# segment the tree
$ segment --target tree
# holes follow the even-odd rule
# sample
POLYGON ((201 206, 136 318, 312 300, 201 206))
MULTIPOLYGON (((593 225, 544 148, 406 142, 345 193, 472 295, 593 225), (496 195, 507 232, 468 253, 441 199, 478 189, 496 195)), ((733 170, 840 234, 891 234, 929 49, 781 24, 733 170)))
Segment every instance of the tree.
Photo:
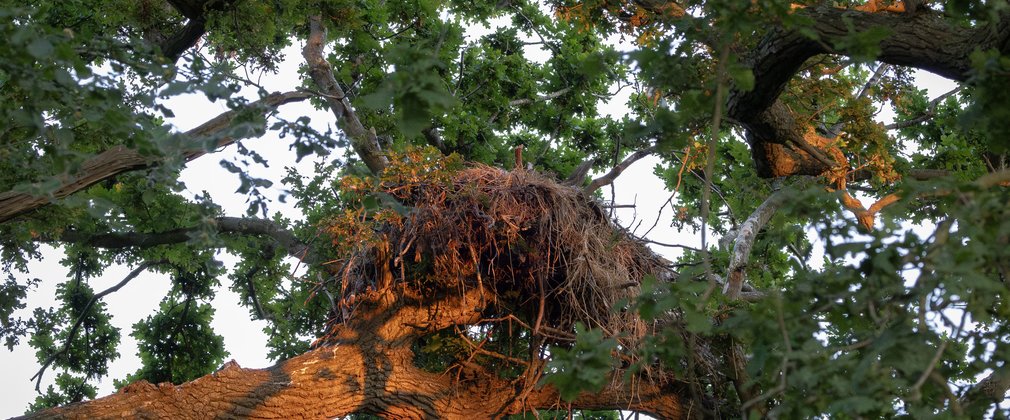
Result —
POLYGON ((40 375, 56 372, 57 382, 32 407, 43 417, 155 416, 326 417, 367 414, 389 417, 494 417, 550 410, 634 410, 664 417, 799 416, 980 416, 1002 401, 1010 384, 1006 291, 1010 256, 1007 77, 1010 72, 1010 18, 1002 1, 827 3, 710 1, 472 2, 147 0, 138 2, 0 2, 0 30, 9 47, 0 49, 1 134, 0 223, 5 280, 0 291, 0 332, 9 348, 25 340, 39 351, 40 375), (599 193, 634 162, 650 155, 660 158, 655 173, 669 185, 674 216, 660 220, 700 234, 702 244, 670 262, 649 252, 634 226, 622 228, 610 220, 616 203, 601 202, 599 193), (123 381, 120 392, 97 400, 92 382, 106 374, 120 339, 101 299, 149 269, 171 275, 174 287, 157 312, 134 327, 144 367, 123 381), (255 371, 225 363, 221 338, 208 326, 214 310, 206 303, 220 280, 239 292, 252 317, 267 320, 274 367, 255 371), (177 175, 186 162, 229 146, 245 154, 245 162, 221 162, 240 179, 251 206, 245 215, 224 214, 211 196, 184 199, 177 175), (60 308, 37 308, 28 320, 12 317, 36 282, 25 269, 43 243, 62 246, 73 275, 59 286, 60 308), (316 172, 267 181, 251 175, 248 166, 268 163, 240 140, 279 132, 299 158, 317 156, 316 172), (185 133, 165 123, 167 98, 193 92, 227 103, 231 110, 185 133), (301 84, 284 93, 268 93, 246 74, 273 69, 289 43, 303 45, 301 84), (305 119, 286 121, 271 117, 276 108, 304 100, 331 111, 336 132, 316 132, 305 119), (276 181, 287 187, 303 215, 272 215, 261 190, 276 181), (914 68, 955 80, 959 88, 931 99, 913 81, 914 68), (112 264, 129 264, 134 270, 114 288, 95 292, 86 281, 112 264), (628 88, 630 115, 613 118, 600 108, 628 88), (467 27, 495 20, 505 25, 477 38, 465 37, 467 27), (230 272, 217 262, 217 249, 243 258, 230 272), (292 281, 290 257, 310 267, 307 276, 292 281), (894 108, 895 121, 886 125, 873 120, 882 107, 894 108), (635 44, 629 53, 613 48, 615 38, 635 44), (255 101, 238 93, 257 90, 255 101))

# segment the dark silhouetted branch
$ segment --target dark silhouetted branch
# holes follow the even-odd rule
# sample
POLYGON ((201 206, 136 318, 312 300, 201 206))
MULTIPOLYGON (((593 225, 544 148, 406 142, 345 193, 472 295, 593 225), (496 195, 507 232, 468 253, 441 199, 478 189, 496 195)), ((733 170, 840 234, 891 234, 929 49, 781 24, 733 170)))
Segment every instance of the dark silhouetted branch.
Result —
POLYGON ((644 149, 634 152, 613 168, 606 174, 593 180, 589 185, 584 188, 585 194, 590 194, 602 187, 610 184, 625 170, 632 164, 641 159, 652 154, 657 150, 657 146, 651 146, 644 149))

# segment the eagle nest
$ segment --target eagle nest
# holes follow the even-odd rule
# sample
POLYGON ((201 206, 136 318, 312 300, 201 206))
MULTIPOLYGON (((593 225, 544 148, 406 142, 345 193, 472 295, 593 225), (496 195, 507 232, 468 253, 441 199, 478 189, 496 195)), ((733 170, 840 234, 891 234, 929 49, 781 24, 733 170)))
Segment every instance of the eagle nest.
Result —
POLYGON ((626 346, 647 332, 643 323, 629 304, 640 292, 641 280, 647 276, 663 277, 668 271, 663 261, 624 230, 614 225, 597 203, 576 188, 558 183, 544 175, 521 169, 509 171, 482 165, 465 166, 457 160, 414 151, 395 156, 378 183, 356 178, 345 179, 341 189, 361 198, 359 207, 331 219, 326 229, 339 256, 329 264, 340 298, 336 322, 353 315, 354 298, 366 291, 398 286, 424 293, 452 293, 475 287, 488 294, 492 316, 514 315, 526 321, 533 331, 569 337, 577 323, 602 330, 606 336, 624 337, 626 346))

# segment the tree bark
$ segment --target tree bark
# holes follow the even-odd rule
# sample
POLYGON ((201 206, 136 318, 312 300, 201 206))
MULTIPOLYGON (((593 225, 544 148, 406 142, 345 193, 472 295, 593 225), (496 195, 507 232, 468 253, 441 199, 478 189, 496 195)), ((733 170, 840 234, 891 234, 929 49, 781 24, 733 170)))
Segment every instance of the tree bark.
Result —
POLYGON ((327 31, 323 25, 321 16, 310 16, 309 21, 310 32, 303 50, 303 55, 308 66, 308 73, 314 83, 321 91, 323 97, 338 120, 338 124, 350 141, 352 147, 373 174, 379 175, 388 163, 387 158, 383 155, 375 132, 364 127, 346 95, 334 77, 330 63, 323 57, 323 50, 326 44, 327 31))
MULTIPOLYGON (((107 249, 117 249, 134 247, 147 248, 162 245, 185 243, 192 240, 192 235, 200 230, 202 226, 190 226, 162 232, 128 232, 84 233, 74 230, 67 230, 61 233, 58 238, 40 238, 43 242, 54 241, 80 244, 107 249)), ((273 220, 248 217, 233 217, 222 216, 213 219, 210 226, 220 234, 260 235, 271 239, 291 256, 299 259, 306 264, 314 264, 318 262, 315 254, 309 246, 297 238, 292 231, 283 228, 273 220)))
POLYGON ((886 30, 888 34, 878 45, 880 53, 875 59, 885 63, 922 69, 958 81, 966 81, 971 73, 970 54, 977 49, 984 50, 995 49, 1005 54, 1010 52, 1010 19, 1004 12, 996 22, 972 27, 954 25, 937 12, 907 14, 871 13, 825 6, 802 9, 795 12, 814 22, 807 29, 817 36, 815 40, 797 30, 782 28, 773 29, 757 46, 747 61, 755 77, 755 87, 749 91, 734 89, 728 100, 728 116, 745 128, 759 175, 766 177, 786 176, 795 174, 818 175, 828 168, 797 148, 807 129, 795 122, 795 116, 778 100, 786 84, 809 58, 821 54, 851 54, 836 46, 843 45, 850 34, 876 29, 886 30), (783 158, 795 160, 785 167, 776 163, 783 158))
MULTIPOLYGON (((60 186, 48 195, 39 195, 13 190, 0 193, 0 223, 75 193, 111 177, 130 171, 152 168, 160 164, 166 158, 162 157, 142 155, 140 151, 123 146, 116 146, 86 160, 76 173, 63 175, 60 186)), ((181 156, 171 156, 167 158, 180 158, 185 161, 190 161, 215 149, 233 144, 238 138, 228 136, 220 137, 214 144, 206 145, 206 138, 229 128, 232 121, 239 111, 232 110, 224 113, 185 133, 192 141, 190 148, 182 152, 181 156)), ((310 95, 303 92, 272 93, 248 106, 252 109, 261 107, 272 111, 281 105, 307 99, 310 95)))
POLYGON ((23 418, 245 418, 264 419, 287 418, 333 418, 355 413, 368 413, 388 418, 492 418, 539 409, 619 409, 640 411, 664 418, 684 418, 681 386, 673 382, 661 385, 638 379, 632 387, 617 376, 599 393, 584 393, 569 405, 561 400, 556 390, 549 386, 524 388, 521 381, 504 380, 492 372, 477 370, 464 375, 425 371, 415 366, 411 346, 416 339, 426 334, 457 325, 471 325, 480 321, 485 308, 494 303, 476 288, 460 295, 435 297, 404 291, 369 292, 356 298, 355 316, 345 323, 335 326, 322 345, 311 351, 264 369, 244 369, 231 361, 217 372, 181 385, 136 382, 107 397, 43 411, 23 418))

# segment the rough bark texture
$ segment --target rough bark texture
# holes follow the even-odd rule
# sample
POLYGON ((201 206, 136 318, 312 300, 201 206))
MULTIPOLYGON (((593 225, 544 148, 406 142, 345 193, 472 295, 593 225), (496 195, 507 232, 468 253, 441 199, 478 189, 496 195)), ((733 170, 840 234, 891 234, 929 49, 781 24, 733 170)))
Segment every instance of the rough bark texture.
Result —
POLYGON ((967 80, 971 72, 970 54, 977 49, 995 49, 1005 53, 1010 52, 1010 18, 1005 17, 994 23, 971 28, 954 25, 937 12, 910 14, 873 13, 822 6, 796 11, 814 22, 809 28, 817 35, 817 40, 811 39, 798 31, 781 28, 772 30, 759 44, 748 60, 757 82, 751 91, 733 90, 728 101, 728 116, 745 127, 759 175, 769 177, 797 174, 818 175, 826 169, 824 165, 799 151, 797 145, 807 129, 798 125, 793 115, 778 99, 786 84, 809 58, 821 54, 848 54, 837 48, 852 31, 860 32, 883 27, 891 33, 879 43, 880 55, 875 58, 885 63, 922 69, 958 81, 967 80), (794 162, 784 167, 777 160, 779 156, 793 156, 794 162))
POLYGON ((357 412, 374 414, 389 418, 491 418, 538 409, 627 409, 645 412, 664 418, 686 417, 679 395, 683 392, 678 385, 657 386, 646 382, 635 383, 633 387, 617 378, 600 393, 582 395, 570 404, 564 403, 552 387, 523 387, 521 382, 501 379, 492 372, 476 370, 463 375, 425 371, 414 366, 411 344, 422 335, 453 326, 472 324, 480 320, 484 308, 491 304, 479 290, 471 290, 461 295, 435 297, 400 291, 374 292, 359 298, 355 317, 347 323, 335 327, 324 346, 265 369, 243 369, 232 361, 217 372, 182 385, 134 383, 107 397, 53 409, 24 418, 271 418, 334 418, 357 412))
MULTIPOLYGON (((561 402, 554 388, 530 388, 477 368, 460 375, 427 372, 414 366, 411 344, 422 335, 457 325, 471 325, 479 321, 489 303, 476 290, 453 296, 434 297, 387 290, 360 296, 353 318, 333 329, 324 346, 266 369, 243 369, 231 363, 218 372, 183 385, 134 383, 112 396, 46 411, 36 418, 85 418, 158 417, 181 418, 235 417, 250 418, 332 418, 360 411, 393 418, 488 418, 545 408, 628 409, 650 413, 665 418, 683 418, 691 408, 689 394, 677 383, 638 381, 632 387, 617 377, 600 393, 582 395, 569 405, 561 402)), ((967 80, 970 72, 969 54, 977 48, 1010 52, 1010 20, 973 28, 952 25, 937 13, 926 11, 902 14, 874 13, 825 7, 815 7, 796 11, 811 19, 816 41, 792 29, 773 29, 749 58, 757 83, 752 91, 733 90, 728 100, 727 115, 746 129, 760 176, 817 175, 830 168, 833 156, 808 148, 824 146, 804 141, 809 132, 778 99, 785 85, 807 59, 818 54, 847 54, 836 47, 849 33, 883 26, 891 32, 880 44, 879 60, 886 63, 919 68, 959 81, 967 80)), ((326 39, 320 17, 313 17, 304 53, 312 79, 339 120, 353 147, 375 174, 386 165, 374 133, 363 126, 334 79, 331 68, 322 55, 326 39)), ((113 149, 88 161, 80 174, 72 176, 49 198, 11 192, 0 194, 0 222, 118 173, 154 164, 131 150, 113 149)), ((729 274, 742 273, 750 243, 767 216, 759 211, 735 251, 729 274)), ((973 401, 1002 397, 1010 383, 1002 373, 986 380, 971 396, 973 401)), ((730 279, 735 294, 742 287, 743 278, 730 279)), ((207 151, 201 148, 185 158, 192 159, 207 151)), ((767 205, 769 215, 777 202, 767 205)))
POLYGON ((768 222, 784 202, 790 190, 782 189, 771 194, 748 218, 738 229, 732 251, 730 255, 730 261, 727 271, 727 280, 724 292, 730 300, 737 299, 741 294, 745 280, 745 274, 752 248, 759 232, 768 222))
POLYGON ((327 33, 320 16, 309 17, 310 34, 303 49, 303 55, 308 66, 308 72, 314 83, 320 90, 327 103, 337 118, 339 126, 350 141, 352 147, 356 153, 364 162, 373 174, 380 174, 388 162, 382 152, 375 132, 364 127, 347 97, 335 78, 330 64, 323 56, 327 33))

